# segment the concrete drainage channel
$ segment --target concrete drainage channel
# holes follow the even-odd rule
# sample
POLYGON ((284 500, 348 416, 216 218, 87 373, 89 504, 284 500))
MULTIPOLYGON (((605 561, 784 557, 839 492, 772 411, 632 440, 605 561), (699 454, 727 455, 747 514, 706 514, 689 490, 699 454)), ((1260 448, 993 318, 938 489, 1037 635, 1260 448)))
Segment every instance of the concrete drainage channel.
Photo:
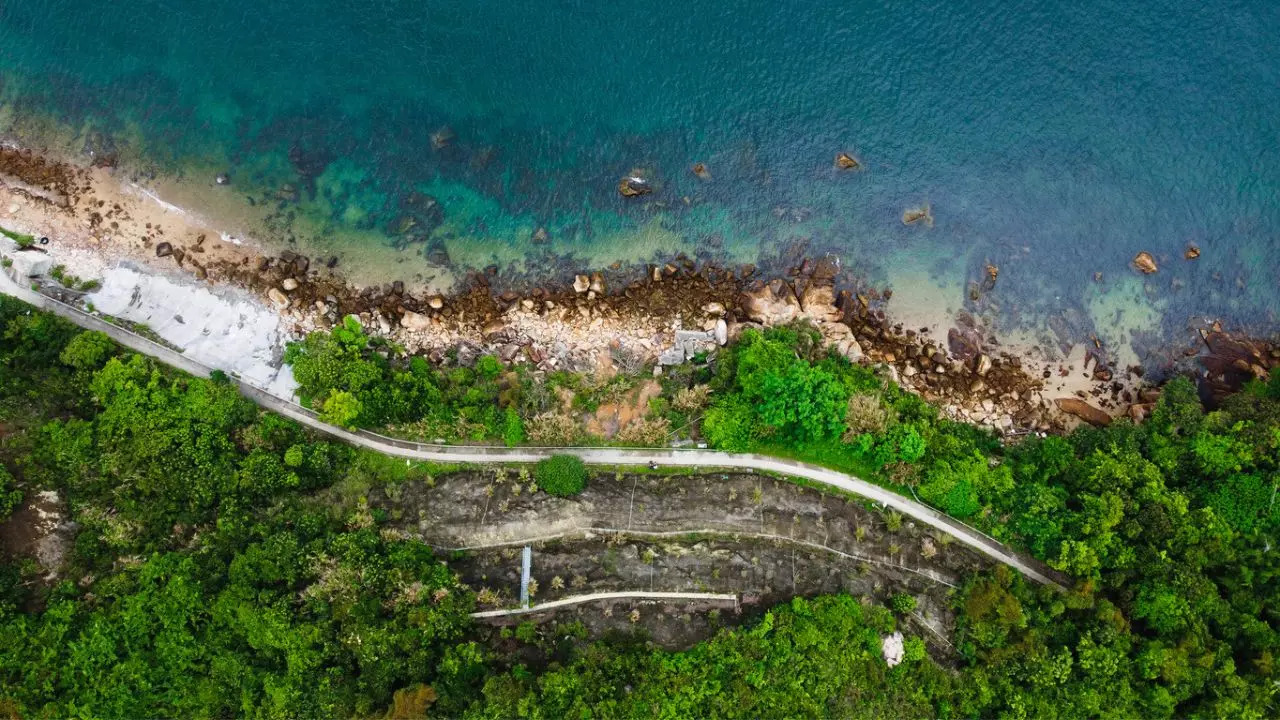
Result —
POLYGON ((722 593, 622 591, 594 593, 567 597, 531 606, 483 611, 472 613, 471 617, 479 619, 516 616, 551 611, 569 606, 599 601, 628 600, 651 602, 696 602, 731 608, 736 612, 739 608, 739 599, 736 594, 722 593))

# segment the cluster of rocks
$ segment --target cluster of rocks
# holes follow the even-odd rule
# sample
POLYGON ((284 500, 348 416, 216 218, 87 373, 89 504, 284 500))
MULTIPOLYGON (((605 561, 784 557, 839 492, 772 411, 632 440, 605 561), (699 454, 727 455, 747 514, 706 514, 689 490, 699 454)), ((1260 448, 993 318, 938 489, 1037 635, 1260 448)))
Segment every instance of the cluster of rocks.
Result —
POLYGON ((416 297, 399 282, 354 291, 317 263, 290 252, 275 258, 261 258, 248 278, 281 311, 292 315, 301 331, 331 327, 344 315, 356 315, 366 327, 440 363, 453 356, 461 364, 490 352, 506 362, 528 362, 543 370, 597 371, 611 367, 633 371, 649 364, 675 365, 701 354, 708 355, 746 330, 803 321, 811 323, 828 343, 851 361, 882 364, 894 380, 944 407, 950 416, 1012 433, 1061 428, 1065 412, 1099 423, 1103 410, 1075 412, 1075 402, 1063 407, 1044 395, 1043 378, 1031 376, 1017 356, 998 352, 969 315, 961 313, 945 344, 931 340, 926 333, 888 323, 877 292, 836 289, 847 277, 837 256, 798 260, 785 275, 765 281, 750 264, 726 269, 679 256, 670 263, 650 265, 642 275, 599 272, 575 275, 561 287, 498 291, 490 286, 497 269, 471 274, 460 293, 416 297))
POLYGON ((956 327, 950 329, 946 345, 930 339, 926 333, 889 324, 882 309, 867 294, 835 289, 832 281, 840 270, 835 257, 803 262, 792 280, 776 279, 755 284, 742 293, 739 304, 745 321, 730 325, 730 337, 750 326, 770 326, 806 319, 820 331, 827 342, 851 360, 883 365, 891 379, 942 406, 950 416, 1007 432, 1056 429, 1062 425, 1061 412, 1043 395, 1044 382, 1026 372, 1019 357, 994 351, 970 315, 961 312, 956 327))

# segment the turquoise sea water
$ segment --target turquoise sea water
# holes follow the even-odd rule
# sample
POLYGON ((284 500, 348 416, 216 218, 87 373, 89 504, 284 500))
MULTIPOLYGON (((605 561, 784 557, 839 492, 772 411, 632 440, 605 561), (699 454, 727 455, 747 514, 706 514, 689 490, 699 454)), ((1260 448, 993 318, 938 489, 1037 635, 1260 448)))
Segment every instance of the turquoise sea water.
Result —
POLYGON ((546 226, 554 253, 574 253, 583 265, 696 250, 750 258, 802 237, 813 252, 834 250, 871 281, 909 295, 919 277, 954 290, 956 306, 988 260, 1001 267, 994 312, 1006 322, 1042 327, 1051 314, 1078 309, 1105 338, 1112 325, 1173 331, 1198 313, 1269 332, 1280 324, 1280 2, 1062 2, 1031 0, 1022 3, 770 1, 656 3, 319 0, 309 3, 160 0, 9 0, 0 4, 0 92, 7 118, 52 117, 95 149, 107 139, 171 172, 230 172, 233 192, 263 198, 284 182, 300 188, 295 213, 317 221, 308 227, 356 254, 397 254, 397 272, 430 274, 421 244, 397 251, 390 235, 414 190, 440 200, 445 224, 430 231, 454 259, 478 266, 533 257, 532 229, 546 226), (617 180, 636 166, 649 171, 657 191, 637 201, 618 197, 617 180), (1141 249, 1155 254, 1162 269, 1144 283, 1126 264, 1141 249), (932 229, 901 224, 903 209, 928 202, 937 221, 932 229), (831 161, 843 149, 866 164, 863 173, 837 173, 831 161), (434 149, 431 135, 445 125, 456 135, 446 148, 434 149), (688 168, 706 162, 713 178, 699 181, 688 168), (1197 262, 1181 258, 1189 241, 1203 249, 1197 262))

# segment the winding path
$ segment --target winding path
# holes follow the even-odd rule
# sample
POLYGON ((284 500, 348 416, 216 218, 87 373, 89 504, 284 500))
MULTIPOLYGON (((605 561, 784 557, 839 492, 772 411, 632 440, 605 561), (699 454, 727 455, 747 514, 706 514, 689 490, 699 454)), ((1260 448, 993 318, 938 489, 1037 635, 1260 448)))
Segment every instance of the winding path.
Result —
MULTIPOLYGON (((813 482, 870 499, 947 534, 975 550, 1018 571, 1035 582, 1066 590, 1063 576, 1038 561, 1014 551, 981 532, 920 503, 853 476, 816 465, 767 456, 695 449, 557 448, 433 445, 389 438, 365 430, 349 431, 320 421, 313 411, 237 380, 241 392, 260 406, 355 446, 397 457, 447 463, 532 463, 554 454, 573 454, 589 464, 615 466, 642 466, 656 463, 667 466, 756 470, 803 478, 813 482)), ((0 269, 0 291, 90 330, 101 331, 120 344, 198 377, 208 377, 212 369, 171 349, 16 283, 5 269, 0 269)))

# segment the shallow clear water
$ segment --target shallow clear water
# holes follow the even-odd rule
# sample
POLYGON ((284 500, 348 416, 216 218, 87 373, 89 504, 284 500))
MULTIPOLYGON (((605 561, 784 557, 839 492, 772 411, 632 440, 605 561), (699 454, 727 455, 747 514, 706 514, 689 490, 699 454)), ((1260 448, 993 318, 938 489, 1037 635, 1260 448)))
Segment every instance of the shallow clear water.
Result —
POLYGON ((545 225, 556 253, 575 253, 584 265, 713 247, 712 235, 740 259, 804 237, 813 251, 834 249, 869 278, 908 296, 923 278, 949 291, 955 308, 988 259, 1002 268, 995 296, 1003 320, 1041 326, 1048 314, 1073 306, 1090 316, 1100 332, 1162 320, 1170 331, 1199 313, 1270 331, 1280 325, 1280 51, 1280 2, 865 2, 606 3, 564 0, 505 3, 469 0, 280 2, 21 0, 0 4, 0 68, 8 117, 52 116, 83 138, 94 129, 170 170, 228 168, 238 193, 263 197, 285 182, 298 185, 309 230, 359 253, 405 256, 398 273, 430 272, 419 245, 396 251, 388 234, 413 189, 440 199, 445 224, 433 231, 455 259, 478 265, 530 258, 532 230, 545 225), (617 180, 635 166, 650 171, 658 190, 639 201, 618 197, 617 180), (1144 287, 1129 278, 1128 261, 1140 250, 1153 252, 1162 268, 1144 287), (933 229, 901 224, 902 209, 928 201, 937 220, 933 229), (831 164, 840 149, 856 154, 866 171, 838 173, 831 164), (444 150, 433 149, 431 134, 447 124, 457 136, 444 150), (1203 248, 1199 261, 1182 260, 1188 241, 1203 248), (701 181, 688 168, 705 161, 713 179, 701 181))

